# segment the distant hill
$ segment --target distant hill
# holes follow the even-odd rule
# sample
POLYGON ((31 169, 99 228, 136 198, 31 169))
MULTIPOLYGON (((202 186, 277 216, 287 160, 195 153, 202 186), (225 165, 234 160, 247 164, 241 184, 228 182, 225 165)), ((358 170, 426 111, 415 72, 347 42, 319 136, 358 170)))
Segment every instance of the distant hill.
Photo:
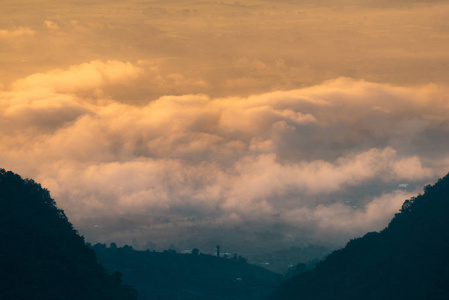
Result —
POLYGON ((0 300, 15 299, 51 300, 106 299, 137 299, 137 293, 134 289, 121 283, 121 275, 117 272, 111 276, 97 263, 95 253, 84 243, 84 239, 75 231, 62 210, 58 209, 48 191, 30 179, 23 179, 18 175, 0 168, 0 300))
POLYGON ((406 201, 403 205, 401 210, 384 230, 379 233, 375 232, 368 233, 364 237, 352 240, 343 249, 335 251, 323 261, 317 264, 315 269, 296 276, 285 282, 271 295, 266 299, 314 299, 321 300, 358 299, 362 300, 375 299, 421 299, 449 299, 449 174, 432 186, 428 185, 424 189, 424 194, 406 201))
POLYGON ((286 248, 277 250, 265 251, 262 249, 255 253, 251 253, 249 262, 263 267, 276 273, 288 275, 289 276, 296 267, 297 264, 303 265, 307 265, 307 268, 314 268, 315 264, 329 254, 332 251, 323 246, 311 244, 301 247, 297 246, 293 246, 286 248))
POLYGON ((139 291, 139 299, 146 300, 152 299, 169 300, 194 299, 199 300, 211 299, 216 300, 239 300, 262 299, 276 288, 280 284, 281 275, 274 273, 263 268, 247 263, 245 258, 235 256, 230 258, 224 258, 210 255, 200 254, 197 249, 191 254, 180 254, 171 249, 163 252, 137 251, 128 246, 117 248, 113 243, 110 248, 103 244, 97 244, 93 247, 101 264, 108 270, 118 270, 124 274, 123 281, 132 285, 139 291))

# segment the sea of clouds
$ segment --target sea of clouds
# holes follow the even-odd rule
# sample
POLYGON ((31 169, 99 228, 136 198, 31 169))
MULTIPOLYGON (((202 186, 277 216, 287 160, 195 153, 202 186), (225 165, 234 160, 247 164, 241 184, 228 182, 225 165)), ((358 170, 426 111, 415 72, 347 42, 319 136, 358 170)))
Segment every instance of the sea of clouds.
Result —
POLYGON ((152 230, 169 227, 172 234, 191 228, 202 232, 206 228, 232 228, 244 224, 258 224, 256 229, 270 231, 275 224, 296 228, 311 240, 333 239, 336 243, 366 231, 382 229, 404 201, 422 188, 422 184, 433 180, 448 171, 447 146, 449 139, 447 87, 440 85, 405 87, 341 78, 310 87, 293 90, 271 92, 245 97, 212 98, 203 94, 161 97, 144 105, 119 103, 102 92, 110 85, 122 85, 125 89, 146 70, 137 63, 97 60, 63 69, 34 74, 14 82, 11 87, 0 92, 0 165, 37 180, 50 190, 58 204, 87 236, 97 240, 128 236, 150 237, 152 230), (119 221, 124 226, 113 226, 119 221))

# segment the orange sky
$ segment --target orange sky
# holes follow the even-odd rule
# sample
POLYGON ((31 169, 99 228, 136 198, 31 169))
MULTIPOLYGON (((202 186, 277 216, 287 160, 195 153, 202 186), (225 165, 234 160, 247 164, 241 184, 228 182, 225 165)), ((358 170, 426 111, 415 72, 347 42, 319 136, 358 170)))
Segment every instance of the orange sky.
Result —
POLYGON ((224 233, 241 224, 247 232, 274 231, 286 246, 305 241, 318 241, 339 244, 354 236, 384 227, 403 201, 449 170, 448 139, 449 20, 449 4, 445 1, 398 1, 393 5, 387 1, 202 1, 137 1, 67 0, 63 1, 1 0, 0 14, 0 166, 37 180, 47 187, 74 224, 91 241, 154 241, 162 245, 176 241, 188 248, 190 243, 179 241, 179 234, 190 228, 203 237, 210 229, 223 228, 224 233))

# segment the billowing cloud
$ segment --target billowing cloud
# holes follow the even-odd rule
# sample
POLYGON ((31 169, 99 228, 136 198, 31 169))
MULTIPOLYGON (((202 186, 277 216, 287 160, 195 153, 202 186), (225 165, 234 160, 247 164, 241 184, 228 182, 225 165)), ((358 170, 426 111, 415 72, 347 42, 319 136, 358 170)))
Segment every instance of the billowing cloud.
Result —
MULTIPOLYGON (((104 85, 125 83, 132 85, 144 71, 134 64, 117 61, 95 61, 66 69, 31 75, 12 84, 12 88, 1 92, 1 165, 36 179, 49 189, 73 222, 95 238, 92 230, 81 226, 97 220, 131 218, 133 226, 128 235, 151 235, 152 230, 167 223, 196 228, 227 226, 252 222, 282 223, 297 229, 297 234, 307 231, 307 238, 318 239, 332 235, 337 242, 369 230, 380 229, 416 188, 442 174, 448 166, 442 164, 424 147, 414 149, 414 145, 421 145, 430 133, 446 137, 449 133, 445 126, 449 109, 444 100, 447 90, 445 86, 400 87, 345 78, 341 78, 303 89, 273 92, 247 97, 214 98, 204 95, 165 96, 141 106, 116 102, 100 91, 104 85)), ((437 142, 431 148, 438 148, 441 157, 446 155, 445 145, 437 142)), ((105 230, 101 234, 110 238, 120 236, 118 232, 105 230)))

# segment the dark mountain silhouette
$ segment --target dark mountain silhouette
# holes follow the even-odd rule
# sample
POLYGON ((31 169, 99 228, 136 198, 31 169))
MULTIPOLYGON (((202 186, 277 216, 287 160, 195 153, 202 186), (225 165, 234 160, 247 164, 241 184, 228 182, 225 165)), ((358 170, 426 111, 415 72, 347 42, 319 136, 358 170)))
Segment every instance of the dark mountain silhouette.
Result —
POLYGON ((323 261, 318 263, 315 269, 296 276, 285 282, 271 295, 266 299, 316 299, 323 300, 330 299, 334 300, 345 299, 408 299, 449 299, 449 174, 432 186, 426 186, 423 194, 409 200, 405 201, 400 212, 393 218, 388 227, 379 233, 375 232, 368 233, 364 237, 352 240, 343 249, 333 252, 323 261))
POLYGON ((110 248, 103 244, 97 244, 93 246, 99 261, 108 270, 118 270, 124 274, 123 281, 132 285, 139 291, 139 299, 146 300, 150 299, 171 300, 191 299, 202 300, 209 299, 218 300, 223 299, 241 300, 262 299, 276 288, 280 284, 281 275, 269 271, 261 267, 250 264, 243 257, 235 255, 229 258, 218 257, 211 255, 200 254, 198 249, 193 249, 191 254, 180 254, 173 250, 167 250, 163 252, 137 251, 129 246, 117 247, 112 243, 110 248))
POLYGON ((97 263, 94 251, 85 244, 83 237, 79 236, 67 219, 63 211, 57 208, 48 191, 30 179, 23 180, 19 175, 0 169, 0 299, 29 299, 44 300, 61 299, 67 300, 84 299, 137 299, 137 293, 134 289, 121 283, 121 274, 117 272, 112 275, 108 275, 102 266, 97 263))

